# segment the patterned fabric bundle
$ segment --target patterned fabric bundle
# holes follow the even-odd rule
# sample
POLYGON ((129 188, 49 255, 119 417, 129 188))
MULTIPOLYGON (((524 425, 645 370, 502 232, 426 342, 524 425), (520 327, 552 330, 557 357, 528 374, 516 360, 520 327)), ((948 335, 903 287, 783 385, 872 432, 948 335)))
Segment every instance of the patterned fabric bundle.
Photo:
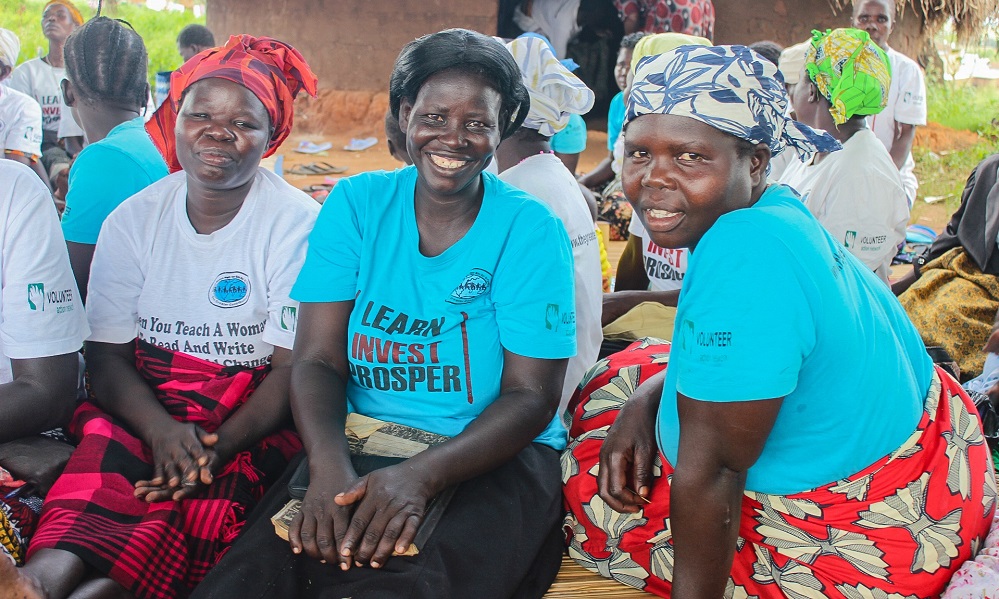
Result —
POLYGON ((0 559, 11 558, 16 565, 22 565, 29 540, 33 533, 42 505, 42 499, 31 492, 25 492, 26 483, 15 479, 8 471, 0 466, 0 559))
POLYGON ((50 0, 44 5, 43 11, 53 4, 61 5, 67 8, 75 25, 82 25, 84 21, 82 14, 72 3, 67 0, 50 0))
POLYGON ((962 377, 972 378, 982 374, 986 355, 981 346, 990 335, 999 306, 999 278, 981 272, 968 253, 961 246, 952 249, 921 267, 920 278, 899 296, 899 301, 916 327, 927 346, 942 346, 959 365, 962 377))
POLYGON ((687 45, 660 55, 643 58, 638 65, 627 109, 626 122, 646 114, 678 115, 692 118, 749 142, 767 144, 774 156, 790 146, 803 159, 816 152, 828 152, 841 149, 841 144, 825 132, 817 131, 786 117, 788 98, 776 66, 745 46, 724 46, 704 47, 687 45))
POLYGON ((271 38, 256 38, 243 34, 230 37, 225 46, 204 50, 171 74, 170 94, 146 125, 147 131, 164 158, 171 173, 182 169, 176 155, 175 127, 178 113, 185 91, 193 84, 207 78, 221 78, 245 86, 262 102, 269 116, 273 132, 264 157, 271 156, 289 134, 293 124, 293 100, 302 89, 314 97, 317 92, 317 79, 302 55, 288 44, 271 38))
POLYGON ((556 57, 544 39, 537 37, 520 37, 505 44, 521 70, 523 81, 529 92, 531 103, 529 113, 522 126, 528 128, 538 130, 541 135, 549 137, 564 129, 568 123, 571 114, 585 114, 592 108, 594 101, 594 94, 581 80, 570 72, 556 57))
POLYGON ((11 30, 0 28, 0 65, 5 65, 12 68, 16 65, 20 49, 20 43, 18 37, 11 30))
MULTIPOLYGON (((134 482, 152 478, 152 453, 147 445, 127 431, 123 424, 87 401, 75 413, 69 429, 81 441, 63 473, 47 496, 39 526, 29 548, 29 558, 38 550, 49 548, 71 551, 102 574, 112 578, 139 599, 165 599, 187 596, 221 557, 242 529, 247 512, 255 505, 271 482, 279 477, 290 458, 302 448, 298 437, 290 431, 278 431, 233 459, 215 477, 213 483, 195 497, 176 502, 170 500, 150 503, 134 497, 134 482)), ((255 368, 227 367, 137 341, 136 366, 165 408, 177 421, 193 423, 213 433, 252 393, 268 374, 268 365, 255 368)))
POLYGON ((819 91, 831 104, 830 113, 838 126, 856 115, 871 115, 880 113, 886 105, 891 79, 891 73, 889 59, 883 50, 871 40, 867 32, 851 28, 842 28, 825 32, 813 31, 811 42, 806 52, 805 67, 811 80, 817 87, 819 91))
MULTIPOLYGON (((896 450, 852 476, 809 491, 783 496, 746 492, 743 498, 739 533, 726 597, 826 597, 838 599, 913 599, 938 596, 960 565, 975 555, 990 529, 996 502, 996 486, 989 455, 973 403, 957 383, 938 368, 925 401, 923 415, 915 432, 896 450)), ((656 461, 650 503, 634 515, 615 512, 597 495, 597 473, 601 445, 624 402, 643 381, 666 368, 671 344, 646 338, 596 364, 582 381, 567 448, 562 458, 570 557, 591 571, 664 597, 670 597, 674 560, 670 515, 670 480, 674 469, 660 454, 656 461)))

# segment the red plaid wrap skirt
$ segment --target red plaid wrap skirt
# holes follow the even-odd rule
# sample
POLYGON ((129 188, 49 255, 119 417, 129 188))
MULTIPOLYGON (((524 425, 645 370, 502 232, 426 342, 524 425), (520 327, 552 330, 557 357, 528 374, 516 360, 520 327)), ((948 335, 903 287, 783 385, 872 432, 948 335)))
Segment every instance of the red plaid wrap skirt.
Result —
MULTIPOLYGON (((238 454, 200 495, 179 502, 167 501, 150 503, 134 498, 134 482, 152 478, 152 456, 148 446, 128 431, 125 425, 87 401, 75 413, 68 431, 80 440, 78 448, 46 498, 38 528, 29 546, 28 559, 36 551, 47 548, 71 551, 96 570, 114 580, 139 599, 186 597, 236 538, 245 521, 245 514, 252 508, 302 444, 291 431, 277 431, 251 449, 238 454)), ((194 423, 212 433, 249 397, 265 377, 270 367, 225 367, 189 355, 137 342, 136 365, 168 412, 178 421, 194 423)))

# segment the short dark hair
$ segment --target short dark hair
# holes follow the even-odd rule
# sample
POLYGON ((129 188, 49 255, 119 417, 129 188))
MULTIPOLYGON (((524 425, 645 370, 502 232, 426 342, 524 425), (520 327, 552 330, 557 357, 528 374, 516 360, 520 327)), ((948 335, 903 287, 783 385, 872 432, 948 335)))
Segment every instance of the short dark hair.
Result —
POLYGON ((633 50, 641 39, 649 35, 648 32, 639 31, 624 36, 621 40, 620 45, 620 49, 624 49, 633 50))
POLYGON ((401 128, 397 116, 393 114, 391 110, 387 110, 385 115, 384 124, 387 141, 394 143, 398 147, 405 151, 406 145, 406 137, 405 133, 401 128))
POLYGON ((484 78, 501 96, 500 118, 503 128, 501 132, 504 139, 518 129, 525 119, 530 109, 530 98, 517 65, 509 51, 501 44, 492 38, 477 32, 463 29, 450 29, 421 37, 407 44, 396 60, 390 82, 390 109, 393 116, 398 118, 402 99, 414 102, 424 82, 437 73, 448 70, 454 70, 477 74, 484 78))
POLYGON ((146 107, 148 93, 147 70, 147 52, 142 39, 127 23, 99 15, 89 20, 70 35, 64 47, 64 59, 67 79, 72 83, 78 96, 84 100, 117 103, 129 106, 146 107))
POLYGON ((178 35, 177 40, 177 44, 182 47, 195 46, 206 48, 216 47, 214 36, 211 31, 206 26, 198 24, 189 24, 182 29, 178 35))
POLYGON ((784 48, 774 41, 766 40, 755 42, 747 46, 775 65, 779 64, 780 55, 784 48))

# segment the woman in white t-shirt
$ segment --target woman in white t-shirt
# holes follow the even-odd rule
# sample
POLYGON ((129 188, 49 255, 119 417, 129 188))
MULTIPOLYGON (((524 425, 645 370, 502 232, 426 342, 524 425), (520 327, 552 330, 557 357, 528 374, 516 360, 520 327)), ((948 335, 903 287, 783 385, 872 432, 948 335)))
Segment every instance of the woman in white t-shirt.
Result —
POLYGON ((125 592, 137 597, 187 596, 240 532, 246 515, 302 444, 287 427, 290 361, 297 320, 297 305, 288 295, 305 255, 306 239, 320 207, 308 197, 258 165, 262 157, 273 153, 291 129, 293 96, 303 89, 315 94, 317 80, 297 50, 275 40, 238 35, 217 51, 204 53, 173 74, 170 96, 150 123, 150 134, 175 172, 124 202, 105 221, 95 251, 87 308, 92 331, 86 346, 93 397, 76 411, 71 429, 81 442, 64 475, 53 486, 21 576, 7 584, 40 585, 51 596, 64 597, 82 589, 125 592))
POLYGON ((904 237, 909 215, 908 204, 899 174, 888 152, 867 126, 866 116, 879 113, 885 105, 891 77, 886 55, 870 38, 867 33, 856 29, 838 29, 822 34, 815 32, 807 51, 799 82, 791 89, 790 96, 798 120, 815 128, 826 130, 843 144, 843 150, 816 154, 806 162, 792 160, 778 181, 796 190, 804 203, 826 230, 887 284, 890 263, 904 237))

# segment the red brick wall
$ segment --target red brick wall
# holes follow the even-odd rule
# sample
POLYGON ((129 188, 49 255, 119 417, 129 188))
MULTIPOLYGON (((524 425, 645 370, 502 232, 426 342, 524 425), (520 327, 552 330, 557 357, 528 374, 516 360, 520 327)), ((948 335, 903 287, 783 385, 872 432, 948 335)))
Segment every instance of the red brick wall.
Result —
POLYGON ((272 36, 294 45, 306 58, 318 76, 321 88, 347 90, 386 91, 393 64, 402 46, 416 37, 451 27, 462 27, 493 35, 496 28, 497 1, 493 0, 283 0, 279 2, 239 0, 208 0, 207 22, 219 41, 235 33, 272 36))
MULTIPOLYGON (((295 45, 305 56, 319 77, 321 88, 378 92, 386 91, 393 63, 402 45, 419 36, 449 27, 464 27, 492 35, 495 31, 498 0, 286 0, 278 2, 239 0, 208 0, 207 24, 222 41, 235 32, 274 36, 295 45)), ((848 26, 850 18, 849 9, 839 14, 833 13, 828 0, 714 0, 716 11, 716 42, 721 43, 748 43, 766 38, 787 45, 808 39, 811 30, 848 26)), ((918 50, 920 32, 917 17, 908 9, 896 25, 891 41, 895 48, 912 55, 918 50)))

